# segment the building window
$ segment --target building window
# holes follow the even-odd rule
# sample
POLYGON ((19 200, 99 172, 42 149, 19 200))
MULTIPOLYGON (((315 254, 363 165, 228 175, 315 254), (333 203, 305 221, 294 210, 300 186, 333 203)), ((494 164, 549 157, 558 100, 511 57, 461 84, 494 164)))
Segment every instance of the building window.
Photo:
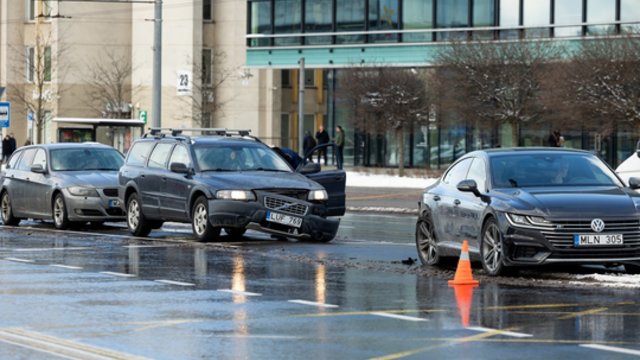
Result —
POLYGON ((315 70, 311 69, 305 69, 304 78, 305 87, 314 87, 315 85, 315 70))
POLYGON ((52 10, 51 0, 26 0, 25 8, 27 20, 33 21, 41 14, 44 19, 50 19, 52 10), (38 10, 38 3, 42 8, 38 10), (41 13, 38 11, 41 10, 41 13))
MULTIPOLYGON (((357 31, 365 31, 365 2, 362 0, 358 1, 350 0, 336 0, 336 29, 338 32, 357 31)), ((342 35, 336 37, 336 43, 340 44, 353 43, 362 43, 365 37, 361 35, 342 35)))
POLYGON ((282 113, 281 116, 280 139, 281 137, 280 146, 283 147, 291 147, 290 136, 290 118, 289 114, 285 113, 282 113))
MULTIPOLYGON (((621 14, 620 14, 622 22, 637 22, 640 17, 640 6, 638 6, 637 0, 620 0, 621 14)), ((622 24, 622 32, 636 32, 640 30, 640 24, 635 23, 633 24, 622 24)))
MULTIPOLYGON (((302 0, 279 0, 274 3, 275 7, 275 29, 274 33, 278 34, 297 33, 301 33, 302 5, 302 0)), ((284 38, 274 38, 274 45, 278 46, 295 45, 300 44, 300 37, 286 37, 284 38)))
MULTIPOLYGON (((500 27, 516 27, 520 25, 520 0, 502 0, 500 4, 500 14, 499 23, 500 27)), ((512 39, 519 38, 519 30, 500 30, 500 38, 505 39, 512 39)))
POLYGON ((212 76, 213 58, 213 54, 211 49, 202 49, 202 85, 212 85, 212 76))
MULTIPOLYGON (((616 18, 616 0, 587 0, 587 23, 606 23, 615 22, 616 18)), ((613 25, 607 25, 587 26, 587 33, 590 35, 599 35, 614 34, 616 31, 616 26, 612 24, 613 25)))
MULTIPOLYGON (((271 3, 268 1, 252 1, 250 4, 251 17, 250 18, 250 34, 272 34, 271 19, 271 3)), ((254 38, 249 40, 249 46, 270 46, 270 39, 259 39, 254 38)))
POLYGON ((212 0, 203 0, 203 20, 208 21, 213 20, 213 11, 212 0))
MULTIPOLYGON (((437 28, 464 28, 469 26, 469 4, 468 0, 438 0, 437 7, 437 28)), ((462 39, 466 37, 466 33, 458 31, 459 32, 444 32, 438 33, 438 39, 462 39)))
POLYGON ((281 86, 283 87, 287 87, 287 88, 291 87, 291 71, 287 69, 283 69, 282 71, 281 69, 281 86))
MULTIPOLYGON (((424 29, 433 29, 433 0, 405 0, 403 4, 403 30, 424 29)), ((413 42, 430 41, 434 38, 432 33, 403 33, 403 42, 413 42)))
MULTIPOLYGON (((582 6, 583 2, 582 0, 555 0, 554 17, 555 15, 555 25, 568 25, 581 24, 583 20, 582 18, 583 10, 582 6)), ((554 28, 554 33, 556 37, 574 37, 582 35, 582 26, 566 26, 564 27, 558 27, 554 28)))
POLYGON ((546 27, 527 29, 525 31, 525 37, 531 38, 550 37, 550 29, 548 26, 551 20, 551 7, 550 0, 524 0, 523 25, 527 27, 546 26, 546 27))
POLYGON ((28 82, 34 82, 35 76, 35 49, 32 47, 27 47, 26 50, 25 54, 26 62, 25 66, 26 68, 26 78, 28 82))
MULTIPOLYGON (((495 11, 494 4, 495 4, 493 0, 474 0, 473 3, 473 22, 472 26, 477 27, 489 27, 494 26, 495 11)), ((476 39, 493 39, 493 31, 478 31, 473 33, 473 37, 476 39)))
POLYGON ((52 62, 51 51, 51 47, 45 47, 44 52, 44 67, 43 80, 46 82, 50 82, 52 79, 52 62))
POLYGON ((42 16, 43 14, 44 18, 49 20, 51 16, 52 10, 51 0, 43 0, 39 3, 41 3, 43 7, 42 12, 42 16))
MULTIPOLYGON (((390 30, 399 30, 399 25, 398 19, 399 15, 399 7, 398 0, 369 0, 369 30, 373 31, 390 30)), ((369 35, 369 42, 398 42, 398 34, 375 34, 373 35, 369 35)))
MULTIPOLYGON (((305 33, 314 33, 331 32, 332 28, 332 16, 333 10, 332 6, 333 0, 305 0, 305 33)), ((313 36, 305 38, 305 44, 309 45, 326 44, 331 44, 331 36, 313 36)))
POLYGON ((25 8, 26 12, 26 16, 27 20, 35 20, 36 12, 36 0, 26 0, 25 8))

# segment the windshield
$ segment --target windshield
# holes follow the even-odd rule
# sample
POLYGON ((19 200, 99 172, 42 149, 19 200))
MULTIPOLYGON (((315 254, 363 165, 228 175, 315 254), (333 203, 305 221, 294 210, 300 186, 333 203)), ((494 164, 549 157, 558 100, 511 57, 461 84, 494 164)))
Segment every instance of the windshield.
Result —
POLYGON ((528 187, 551 186, 623 186, 612 171, 596 156, 585 154, 546 153, 533 153, 502 155, 491 157, 491 174, 494 187, 528 187))
POLYGON ((277 171, 290 172, 292 171, 288 164, 278 155, 268 147, 255 144, 216 144, 198 145, 194 147, 196 161, 200 171, 277 171))
POLYGON ((123 156, 115 149, 95 148, 68 148, 66 149, 55 149, 50 151, 51 157, 51 169, 54 171, 87 171, 91 170, 118 171, 123 164, 124 160, 123 156))

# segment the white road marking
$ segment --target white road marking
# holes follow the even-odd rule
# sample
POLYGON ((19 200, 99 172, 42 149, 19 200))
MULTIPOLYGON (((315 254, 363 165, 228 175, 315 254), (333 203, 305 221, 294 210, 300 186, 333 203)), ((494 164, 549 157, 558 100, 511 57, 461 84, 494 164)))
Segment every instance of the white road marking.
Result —
POLYGON ((92 249, 89 247, 59 247, 57 248, 23 248, 11 249, 12 251, 19 252, 32 252, 51 251, 58 251, 83 250, 92 249))
POLYGON ((195 284, 191 283, 181 282, 177 281, 167 280, 162 279, 160 280, 155 280, 155 282, 171 285, 186 286, 195 286, 195 284))
POLYGON ((79 270, 83 269, 82 267, 74 266, 65 265, 59 264, 51 264, 48 266, 59 268, 75 270, 79 270))
POLYGON ((8 257, 9 258, 5 258, 5 260, 17 262, 26 263, 33 263, 36 261, 32 260, 18 258, 8 257))
POLYGON ((174 247, 178 245, 125 245, 127 246, 123 246, 123 248, 161 248, 174 247))
POLYGON ((640 358, 640 351, 622 348, 603 345, 595 344, 581 344, 580 347, 590 348, 593 349, 606 351, 620 353, 630 355, 639 356, 640 358))
POLYGON ((249 292, 232 290, 233 289, 218 289, 217 291, 221 292, 230 293, 235 295, 254 296, 262 296, 262 294, 258 293, 249 292))
POLYGON ((498 332, 498 335, 502 335, 507 336, 519 338, 534 337, 532 336, 534 335, 515 332, 507 331, 502 331, 498 329, 494 329, 483 327, 473 326, 469 326, 471 327, 466 327, 466 329, 475 331, 484 332, 498 332))
POLYGON ((314 306, 326 308, 337 308, 340 306, 336 305, 315 302, 314 302, 303 300, 288 300, 288 302, 293 303, 314 306))
POLYGON ((421 318, 415 317, 407 316, 384 312, 371 312, 370 314, 372 315, 396 319, 409 321, 418 322, 428 321, 429 320, 421 318))
POLYGON ((113 272, 105 271, 103 272, 99 272, 102 274, 114 276, 121 277, 125 277, 129 278, 132 277, 136 277, 136 275, 130 274, 113 272))

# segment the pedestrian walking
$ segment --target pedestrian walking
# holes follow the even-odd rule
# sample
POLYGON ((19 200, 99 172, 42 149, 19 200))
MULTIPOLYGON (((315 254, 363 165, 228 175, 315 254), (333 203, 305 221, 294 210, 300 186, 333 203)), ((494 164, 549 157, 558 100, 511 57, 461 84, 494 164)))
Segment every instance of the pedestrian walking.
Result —
POLYGON ((336 128, 335 145, 336 143, 336 158, 337 166, 338 170, 343 168, 343 164, 344 158, 343 159, 344 139, 344 131, 343 129, 339 124, 336 128))
MULTIPOLYGON (((329 143, 330 139, 329 135, 328 134, 322 125, 320 125, 318 130, 315 135, 316 140, 318 145, 321 145, 329 143)), ((327 151, 326 147, 324 147, 318 150, 318 163, 321 163, 321 158, 325 159, 324 160, 324 164, 328 164, 327 155, 327 151)))
POLYGON ((310 131, 305 131, 305 135, 303 141, 303 151, 304 153, 302 155, 303 157, 307 155, 307 159, 312 162, 312 155, 311 151, 316 145, 316 141, 313 136, 312 136, 310 131))

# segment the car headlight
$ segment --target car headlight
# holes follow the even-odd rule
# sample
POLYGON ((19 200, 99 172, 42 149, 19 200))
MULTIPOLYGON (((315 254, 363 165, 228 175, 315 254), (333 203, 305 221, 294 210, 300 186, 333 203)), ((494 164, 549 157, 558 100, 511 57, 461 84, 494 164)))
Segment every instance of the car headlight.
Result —
POLYGON ((506 213, 507 218, 512 225, 519 226, 525 226, 529 227, 534 226, 549 226, 552 224, 543 217, 535 216, 528 216, 510 213, 506 213))
POLYGON ((240 190, 220 190, 216 192, 216 198, 221 199, 228 200, 249 201, 253 201, 257 199, 252 191, 240 190))
POLYGON ((75 196, 90 197, 99 197, 99 195, 96 189, 87 187, 77 186, 72 186, 67 188, 67 189, 71 195, 75 196))
POLYGON ((324 201, 328 200, 328 195, 326 191, 324 190, 313 190, 308 193, 308 200, 311 201, 324 201))

